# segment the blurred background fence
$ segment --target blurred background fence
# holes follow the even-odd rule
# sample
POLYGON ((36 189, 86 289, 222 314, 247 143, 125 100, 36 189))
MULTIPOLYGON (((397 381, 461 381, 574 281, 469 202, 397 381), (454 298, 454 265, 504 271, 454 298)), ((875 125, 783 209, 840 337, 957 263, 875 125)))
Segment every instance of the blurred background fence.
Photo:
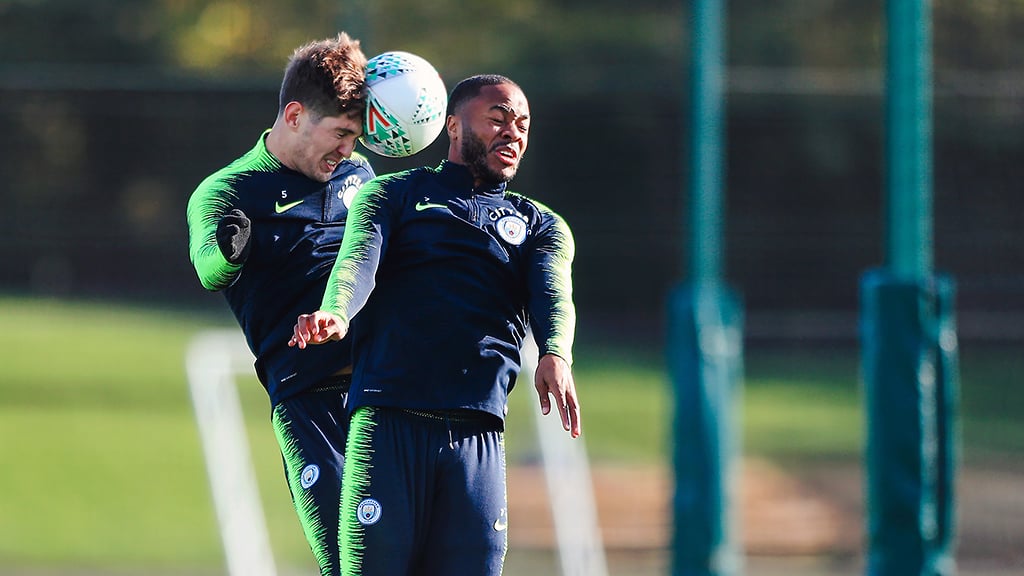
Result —
MULTIPOLYGON (((368 55, 395 48, 419 52, 435 62, 449 86, 470 72, 499 71, 519 80, 530 97, 535 123, 528 158, 513 187, 553 206, 569 220, 577 236, 576 293, 583 333, 661 338, 666 290, 683 275, 686 157, 687 3, 645 0, 625 11, 613 2, 529 2, 489 20, 451 1, 429 9, 392 1, 369 8, 317 2, 92 2, 0 1, 0 203, 1 290, 32 294, 126 298, 179 304, 220 306, 220 301, 199 290, 187 259, 184 207, 190 192, 205 175, 247 150, 275 116, 278 74, 291 48, 308 39, 330 35, 347 17, 362 28, 368 55), (284 18, 289 6, 306 16, 284 18)), ((794 0, 729 6, 725 276, 742 292, 748 312, 748 339, 855 339, 858 277, 882 259, 882 3, 794 0)), ((1024 1, 961 2, 935 1, 935 268, 956 277, 962 339, 1024 339, 1024 211, 1019 196, 1024 154, 1024 1)), ((379 171, 438 162, 448 145, 444 137, 412 160, 373 159, 379 171)))

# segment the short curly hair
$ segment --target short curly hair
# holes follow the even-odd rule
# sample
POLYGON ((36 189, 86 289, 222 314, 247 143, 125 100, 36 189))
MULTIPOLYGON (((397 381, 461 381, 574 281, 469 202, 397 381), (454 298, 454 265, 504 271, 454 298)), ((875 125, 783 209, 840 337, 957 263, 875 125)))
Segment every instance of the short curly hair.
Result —
POLYGON ((464 103, 478 96, 485 86, 491 86, 508 84, 517 88, 521 89, 515 82, 505 76, 497 74, 480 74, 466 78, 458 83, 452 90, 448 100, 446 115, 450 116, 457 113, 464 103))
POLYGON ((360 47, 359 41, 352 39, 343 31, 335 37, 311 42, 296 49, 286 65, 279 96, 279 114, 289 102, 297 101, 310 110, 317 121, 326 116, 332 117, 354 112, 362 112, 365 108, 365 71, 367 59, 360 47))

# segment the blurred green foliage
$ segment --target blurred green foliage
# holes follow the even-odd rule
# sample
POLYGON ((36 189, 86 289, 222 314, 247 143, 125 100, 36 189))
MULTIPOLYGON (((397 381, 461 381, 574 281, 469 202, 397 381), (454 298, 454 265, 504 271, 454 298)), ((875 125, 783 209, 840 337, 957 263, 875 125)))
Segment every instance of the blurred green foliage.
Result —
POLYGON ((101 0, 85 3, 68 0, 7 0, 0 2, 0 64, 38 65, 61 64, 123 65, 182 70, 209 76, 237 73, 276 75, 293 49, 309 40, 330 36, 343 29, 363 41, 368 56, 388 50, 408 50, 445 64, 444 73, 459 76, 485 70, 506 70, 510 62, 520 73, 537 68, 547 78, 599 75, 609 61, 624 64, 641 56, 653 66, 677 60, 680 46, 681 4, 664 0, 646 0, 625 12, 614 2, 547 2, 532 0, 499 4, 442 0, 428 2, 384 1, 268 0, 247 3, 240 0, 101 0))
MULTIPOLYGON (((610 0, 528 0, 499 4, 449 0, 410 2, 406 0, 259 0, 251 3, 240 0, 93 0, 1 0, 0 11, 0 62, 10 64, 80 63, 146 65, 218 73, 235 70, 276 73, 291 50, 303 42, 344 29, 366 42, 368 53, 394 49, 417 51, 429 59, 442 57, 455 76, 479 68, 543 66, 551 78, 559 71, 616 70, 603 64, 645 61, 652 66, 681 62, 688 35, 685 24, 691 3, 665 0, 637 0, 626 5, 610 0)), ((727 4, 731 62, 738 65, 787 66, 796 61, 809 66, 879 66, 883 35, 884 0, 773 0, 727 4)), ((1024 4, 1019 0, 971 2, 935 0, 933 6, 937 67, 991 68, 1017 67, 1024 64, 1024 52, 1008 50, 1007 41, 1024 23, 1024 4)))

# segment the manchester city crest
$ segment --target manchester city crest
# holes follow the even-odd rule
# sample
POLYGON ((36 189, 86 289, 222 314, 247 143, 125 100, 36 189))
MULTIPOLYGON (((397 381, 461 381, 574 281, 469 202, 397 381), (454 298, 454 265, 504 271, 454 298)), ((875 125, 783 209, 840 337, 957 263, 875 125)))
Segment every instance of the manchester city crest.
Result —
POLYGON ((527 235, 527 226, 523 219, 517 215, 506 215, 497 220, 495 224, 499 236, 505 241, 512 245, 518 246, 523 243, 527 235))
POLYGON ((380 518, 382 514, 382 509, 380 503, 374 499, 370 498, 366 498, 359 503, 357 510, 357 516, 360 523, 364 525, 371 525, 376 523, 380 518))

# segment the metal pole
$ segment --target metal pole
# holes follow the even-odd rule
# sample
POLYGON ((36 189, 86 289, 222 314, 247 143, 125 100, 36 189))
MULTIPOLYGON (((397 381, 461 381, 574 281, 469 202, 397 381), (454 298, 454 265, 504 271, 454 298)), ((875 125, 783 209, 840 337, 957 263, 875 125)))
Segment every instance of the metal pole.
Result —
POLYGON ((690 279, 672 295, 668 336, 669 366, 675 393, 673 456, 675 479, 672 573, 677 576, 735 576, 742 570, 733 502, 735 483, 734 467, 739 441, 735 423, 742 368, 742 308, 739 299, 722 283, 723 163, 724 10, 722 0, 694 0, 692 18, 692 57, 690 220, 690 279))
POLYGON ((692 65, 691 140, 692 144, 690 229, 691 245, 690 264, 693 283, 717 283, 722 277, 722 228, 723 134, 722 123, 724 72, 724 12, 721 0, 696 0, 693 7, 692 42, 692 65))
POLYGON ((887 264, 896 275, 923 279, 931 275, 933 266, 932 191, 932 81, 930 0, 890 0, 886 2, 888 38, 887 49, 886 140, 888 208, 887 213, 887 264))
POLYGON ((886 266, 863 276, 861 333, 867 438, 865 455, 868 553, 866 568, 868 576, 951 576, 956 570, 954 547, 956 440, 956 410, 958 398, 958 347, 955 329, 954 284, 950 278, 933 275, 931 14, 929 0, 887 0, 886 185, 886 266))

